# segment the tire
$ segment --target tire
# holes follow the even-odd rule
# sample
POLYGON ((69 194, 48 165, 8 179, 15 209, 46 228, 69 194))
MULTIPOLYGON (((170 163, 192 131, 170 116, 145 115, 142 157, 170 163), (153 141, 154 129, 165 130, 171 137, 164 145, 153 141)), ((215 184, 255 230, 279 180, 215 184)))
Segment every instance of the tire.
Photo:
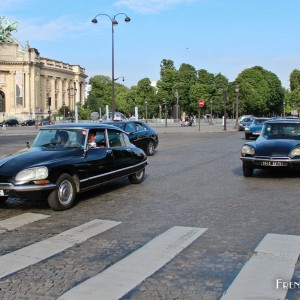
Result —
POLYGON ((74 205, 76 193, 76 187, 75 183, 73 179, 70 175, 65 173, 60 176, 56 182, 56 184, 57 188, 51 192, 51 193, 48 197, 48 203, 50 207, 54 210, 58 211, 65 210, 70 208, 74 205))
POLYGON ((154 143, 151 141, 149 141, 147 145, 147 150, 146 152, 148 156, 150 156, 154 155, 155 147, 154 148, 154 143))
POLYGON ((245 133, 245 139, 248 140, 250 139, 250 135, 247 133, 245 133))
POLYGON ((244 177, 251 177, 253 174, 253 169, 248 162, 243 162, 243 173, 244 177))
POLYGON ((143 169, 135 173, 128 176, 129 179, 131 183, 136 184, 138 184, 144 181, 145 169, 143 169))
POLYGON ((8 198, 8 196, 1 196, 0 199, 0 203, 4 203, 8 198))

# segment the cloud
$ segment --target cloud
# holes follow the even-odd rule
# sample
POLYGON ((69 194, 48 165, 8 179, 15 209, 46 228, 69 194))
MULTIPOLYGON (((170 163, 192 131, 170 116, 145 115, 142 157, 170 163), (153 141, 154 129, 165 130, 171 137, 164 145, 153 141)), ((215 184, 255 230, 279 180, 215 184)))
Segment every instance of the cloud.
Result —
POLYGON ((58 18, 43 24, 44 20, 39 18, 33 19, 20 20, 20 25, 18 31, 17 37, 21 40, 28 40, 28 37, 30 37, 30 41, 56 41, 75 38, 84 33, 86 33, 87 28, 90 27, 90 20, 86 20, 86 22, 80 22, 74 17, 65 15, 58 18))
POLYGON ((121 7, 125 7, 131 10, 135 11, 139 13, 149 14, 150 13, 156 13, 158 12, 167 10, 178 5, 187 4, 198 2, 200 1, 198 0, 163 0, 165 1, 157 0, 120 0, 115 3, 115 5, 121 7))

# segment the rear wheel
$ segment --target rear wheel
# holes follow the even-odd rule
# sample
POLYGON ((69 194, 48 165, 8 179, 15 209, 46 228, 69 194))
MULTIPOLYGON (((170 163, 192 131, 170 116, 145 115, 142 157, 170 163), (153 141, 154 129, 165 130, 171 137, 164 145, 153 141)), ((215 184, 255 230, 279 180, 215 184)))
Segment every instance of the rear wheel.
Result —
POLYGON ((148 156, 152 156, 154 154, 155 146, 154 148, 154 143, 151 141, 149 141, 147 145, 147 154, 148 156))
POLYGON ((131 183, 136 184, 138 184, 144 181, 145 169, 143 169, 135 173, 128 176, 129 179, 131 183))
POLYGON ((74 205, 76 192, 76 186, 74 181, 72 177, 68 174, 62 174, 58 179, 56 183, 57 188, 53 191, 51 193, 48 197, 48 202, 50 207, 54 210, 55 210, 59 211, 68 209, 74 205))
POLYGON ((249 163, 247 162, 243 162, 243 175, 246 177, 251 177, 253 174, 253 169, 249 163))
POLYGON ((0 203, 4 203, 8 198, 8 196, 1 196, 0 199, 0 203))

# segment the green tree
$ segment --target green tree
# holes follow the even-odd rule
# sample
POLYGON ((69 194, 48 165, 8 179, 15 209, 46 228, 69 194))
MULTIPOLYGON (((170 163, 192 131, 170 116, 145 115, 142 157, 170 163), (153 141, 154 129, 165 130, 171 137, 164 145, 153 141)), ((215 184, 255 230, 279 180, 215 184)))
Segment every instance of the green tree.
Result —
POLYGON ((295 69, 291 72, 290 77, 290 90, 293 91, 298 88, 300 88, 300 71, 299 69, 295 69))

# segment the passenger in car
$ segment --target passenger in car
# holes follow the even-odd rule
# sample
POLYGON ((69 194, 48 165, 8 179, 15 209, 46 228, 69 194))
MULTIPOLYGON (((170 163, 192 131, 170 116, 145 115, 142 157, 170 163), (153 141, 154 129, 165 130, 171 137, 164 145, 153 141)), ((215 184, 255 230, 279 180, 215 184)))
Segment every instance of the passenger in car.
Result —
POLYGON ((57 134, 57 144, 60 145, 64 146, 65 147, 69 145, 69 136, 67 132, 65 131, 58 131, 57 134))
POLYGON ((96 133, 94 131, 90 131, 88 135, 88 147, 91 148, 95 148, 97 147, 96 140, 96 133))

